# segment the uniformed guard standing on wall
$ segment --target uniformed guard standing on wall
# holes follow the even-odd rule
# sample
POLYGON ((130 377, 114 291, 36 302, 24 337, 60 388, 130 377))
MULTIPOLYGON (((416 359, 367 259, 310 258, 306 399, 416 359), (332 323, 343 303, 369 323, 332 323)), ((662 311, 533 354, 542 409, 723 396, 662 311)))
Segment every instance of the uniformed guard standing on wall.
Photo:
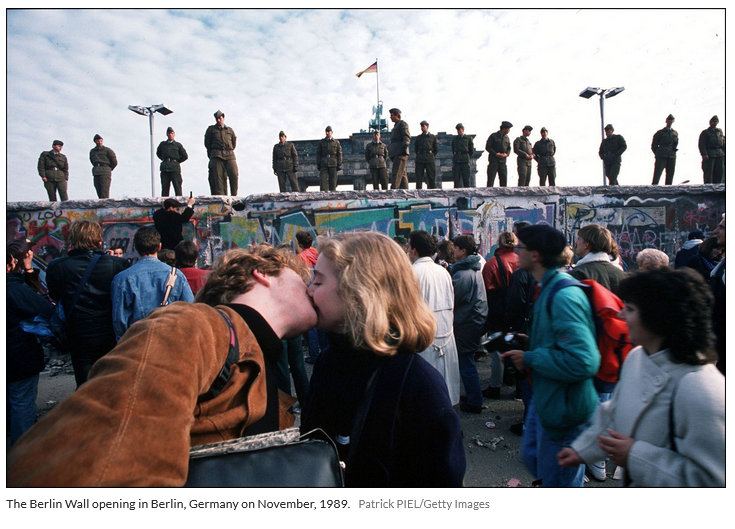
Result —
POLYGON ((53 140, 51 151, 45 151, 41 153, 38 162, 38 172, 43 182, 48 195, 49 201, 56 202, 56 192, 58 191, 59 198, 62 202, 68 200, 67 189, 69 171, 69 167, 67 157, 61 153, 63 142, 59 140, 53 140))
POLYGON ((168 127, 166 132, 168 139, 160 143, 157 149, 157 156, 161 160, 160 169, 161 176, 162 196, 169 196, 170 185, 173 184, 175 196, 183 196, 182 187, 182 177, 180 164, 188 159, 188 155, 182 144, 174 140, 175 136, 175 132, 172 127, 168 127))
POLYGON ((493 187, 496 175, 499 175, 499 183, 500 187, 507 187, 507 158, 511 151, 510 141, 508 133, 512 127, 511 123, 507 121, 503 121, 500 126, 499 130, 488 137, 486 144, 486 149, 488 153, 487 187, 493 187))
POLYGON ((422 133, 414 139, 415 162, 416 188, 421 190, 425 172, 426 176, 427 189, 436 189, 436 172, 435 157, 439 151, 439 145, 436 136, 428 132, 429 128, 429 123, 423 120, 420 124, 422 133))
POLYGON ((529 186, 532 167, 532 162, 534 158, 532 144, 528 138, 533 129, 530 125, 526 125, 522 131, 522 135, 515 139, 513 145, 514 152, 517 156, 518 186, 529 186))
POLYGON ((227 180, 229 179, 231 196, 236 196, 238 188, 238 168, 234 151, 236 147, 236 135, 232 128, 224 124, 225 114, 219 110, 214 113, 216 124, 209 126, 205 132, 204 143, 209 159, 209 181, 211 193, 215 195, 227 195, 227 180))
POLYGON ((666 169, 665 185, 672 185, 675 171, 676 161, 676 152, 678 149, 678 133, 671 127, 675 120, 674 116, 670 114, 666 119, 666 126, 655 133, 653 137, 651 148, 655 156, 655 165, 652 185, 658 185, 659 181, 664 169, 666 169))
POLYGON ((341 169, 342 161, 342 149, 339 141, 332 138, 333 131, 331 126, 327 126, 325 130, 326 137, 319 141, 317 148, 317 168, 320 172, 320 191, 332 191, 336 190, 338 178, 338 173, 341 169))
POLYGON ((725 137, 722 130, 716 126, 720 122, 716 115, 710 119, 710 126, 701 133, 699 139, 699 148, 702 158, 703 180, 705 184, 712 183, 724 183, 725 169, 725 137))
POLYGON ((470 160, 475 151, 472 139, 464 133, 465 129, 462 123, 456 124, 457 135, 452 139, 453 166, 452 168, 455 188, 466 187, 470 187, 470 160))
POLYGON ((392 167, 391 189, 408 189, 408 180, 406 171, 406 167, 409 154, 409 147, 411 140, 408 124, 401 117, 401 111, 397 108, 393 108, 389 110, 390 114, 390 118, 394 125, 391 135, 389 150, 389 156, 391 159, 392 167))
POLYGON ((540 131, 542 139, 536 142, 533 148, 534 156, 537 161, 537 167, 539 178, 539 185, 544 187, 548 176, 549 186, 555 186, 556 166, 554 157, 556 150, 555 141, 548 138, 548 130, 543 126, 540 131))
POLYGON ((96 145, 90 152, 90 161, 93 167, 92 171, 95 189, 99 198, 109 198, 109 193, 112 177, 112 172, 118 164, 116 156, 113 150, 103 145, 103 139, 98 133, 94 137, 94 141, 96 145))
POLYGON ((608 180, 608 185, 618 185, 618 177, 621 166, 622 154, 628 148, 624 138, 620 135, 614 134, 614 128, 612 124, 607 124, 604 129, 606 137, 601 143, 599 150, 599 157, 603 160, 605 175, 608 180))
POLYGON ((284 131, 279 131, 279 143, 274 145, 272 158, 273 170, 278 179, 279 191, 282 193, 288 191, 287 186, 287 180, 290 184, 290 188, 291 192, 298 192, 299 189, 297 177, 298 157, 294 144, 286 141, 287 137, 284 131))
POLYGON ((388 177, 386 164, 386 160, 388 153, 388 148, 380 139, 381 135, 379 130, 373 132, 374 140, 366 145, 365 152, 365 158, 369 165, 373 189, 378 191, 379 185, 383 191, 388 189, 388 177))

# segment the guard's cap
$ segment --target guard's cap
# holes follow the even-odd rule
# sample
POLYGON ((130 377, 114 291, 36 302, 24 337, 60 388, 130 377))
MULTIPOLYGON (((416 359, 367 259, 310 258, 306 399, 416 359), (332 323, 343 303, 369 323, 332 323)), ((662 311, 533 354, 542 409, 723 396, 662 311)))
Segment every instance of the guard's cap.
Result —
POLYGON ((566 246, 566 240, 563 234, 558 230, 549 225, 542 224, 529 226, 519 229, 517 235, 519 240, 531 251, 537 251, 543 255, 560 255, 566 246))
POLYGON ((168 198, 164 201, 163 205, 164 209, 167 209, 171 207, 177 208, 178 207, 182 207, 183 205, 177 199, 173 198, 168 198))
POLYGON ((424 120, 420 122, 421 127, 422 126, 424 125, 429 126, 429 123, 426 121, 424 120))
POLYGON ((99 139, 104 139, 99 134, 95 134, 95 137, 94 135, 93 141, 97 141, 99 139))
POLYGON ((540 132, 548 132, 547 128, 546 127, 542 127, 540 130, 540 132))
POLYGON ((521 130, 527 130, 532 131, 533 129, 533 127, 529 125, 527 125, 521 130))
POLYGON ((514 126, 508 121, 503 121, 500 128, 511 128, 514 126))
POLYGON ((286 137, 286 134, 282 129, 279 133, 279 138, 282 137, 286 137))
POLYGON ((389 110, 389 112, 390 114, 401 115, 401 110, 397 108, 393 108, 389 110))
POLYGON ((217 110, 214 114, 215 119, 217 119, 221 117, 224 117, 225 115, 221 110, 217 110))
POLYGON ((175 132, 173 128, 169 126, 166 130, 166 134, 168 135, 170 133, 175 133, 175 132))
POLYGON ((465 127, 464 126, 462 123, 458 123, 455 128, 456 130, 460 130, 460 129, 464 130, 465 127))
POLYGON ((674 116, 671 114, 669 114, 666 119, 667 121, 670 120, 675 120, 674 116))
POLYGON ((53 145, 58 145, 62 146, 65 144, 60 140, 54 140, 52 144, 53 145))
POLYGON ((332 131, 333 131, 332 127, 329 125, 325 128, 325 132, 332 131))
POLYGON ((717 115, 714 115, 710 120, 710 121, 714 121, 718 123, 719 123, 719 119, 717 115))
POLYGON ((614 126, 611 124, 607 124, 604 128, 604 130, 613 130, 614 132, 614 126))

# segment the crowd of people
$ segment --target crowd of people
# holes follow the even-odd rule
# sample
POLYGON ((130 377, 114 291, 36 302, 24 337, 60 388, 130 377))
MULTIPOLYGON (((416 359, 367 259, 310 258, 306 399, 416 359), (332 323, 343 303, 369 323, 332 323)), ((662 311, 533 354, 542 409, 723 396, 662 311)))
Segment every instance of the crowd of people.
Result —
MULTIPOLYGON (((381 130, 374 130, 372 142, 367 143, 364 152, 373 189, 408 189, 407 164, 412 143, 415 155, 416 188, 421 190, 424 180, 430 190, 436 187, 436 156, 439 152, 439 144, 435 135, 429 132, 429 123, 425 120, 420 122, 421 134, 413 138, 399 108, 391 108, 389 114, 394 125, 387 145, 381 141, 381 130), (387 163, 390 158, 391 164, 390 176, 387 163)), ((235 152, 237 138, 233 129, 225 124, 225 114, 218 109, 214 114, 216 122, 205 130, 204 143, 208 158, 208 181, 212 195, 228 195, 237 196, 239 175, 235 152)), ((513 153, 517 156, 518 187, 530 186, 532 162, 536 161, 540 186, 556 186, 556 142, 549 138, 546 126, 540 129, 541 139, 532 144, 529 140, 533 127, 527 124, 512 144, 513 153)), ((42 152, 38 161, 38 173, 48 194, 49 201, 68 200, 69 163, 62 151, 64 142, 54 139, 51 150, 42 152)), ((702 156, 703 183, 725 183, 725 138, 716 115, 710 119, 710 126, 699 134, 698 147, 702 156)), ((160 161, 161 196, 168 197, 172 185, 176 196, 182 196, 182 177, 181 166, 189 157, 182 144, 176 141, 174 128, 167 127, 167 139, 159 144, 156 153, 160 161)), ((657 185, 665 169, 665 185, 673 184, 679 139, 677 131, 672 128, 675 118, 670 114, 666 119, 666 126, 654 134, 651 146, 655 161, 652 185, 657 185)), ((333 135, 332 126, 326 126, 324 138, 318 142, 315 158, 321 192, 336 190, 343 161, 342 145, 333 135)), ((511 141, 508 135, 513 124, 503 120, 498 130, 487 138, 485 149, 488 153, 487 187, 493 187, 497 176, 501 187, 508 185, 507 159, 511 152, 511 141)), ((300 190, 297 174, 299 163, 298 151, 281 130, 272 153, 272 168, 281 193, 300 190)), ((109 198, 113 170, 119 165, 115 152, 105 145, 103 137, 96 133, 93 139, 95 146, 90 152, 93 179, 98 198, 109 198)), ((470 162, 476 151, 472 137, 465 134, 465 126, 458 122, 451 144, 454 188, 470 187, 470 162)), ((613 124, 606 124, 599 151, 608 185, 617 185, 622 161, 627 145, 623 136, 615 134, 613 124)))
POLYGON ((322 429, 334 442, 344 467, 347 487, 462 487, 467 463, 458 414, 484 414, 484 399, 500 399, 502 385, 513 385, 524 404, 523 421, 510 428, 521 437, 521 459, 541 487, 582 487, 586 474, 604 481, 613 463, 615 476, 630 486, 724 486, 725 262, 725 215, 712 235, 719 253, 703 247, 704 233, 692 233, 685 267, 673 268, 650 252, 641 252, 638 271, 624 272, 611 234, 603 225, 583 225, 571 250, 563 233, 550 226, 516 222, 513 232, 500 232, 494 255, 480 256, 474 236, 465 234, 443 241, 423 230, 393 240, 376 232, 352 232, 314 238, 306 230, 296 233, 295 248, 262 244, 225 251, 207 272, 196 268, 196 244, 183 240, 175 244, 175 267, 157 259, 164 237, 155 226, 139 228, 133 242, 140 259, 134 264, 103 251, 101 225, 84 219, 71 224, 68 255, 51 262, 47 270, 48 300, 43 296, 29 241, 13 241, 7 250, 8 402, 11 442, 7 478, 8 486, 180 486, 186 482, 189 448, 293 427, 299 412, 301 432, 322 429), (43 369, 43 349, 22 322, 54 312, 54 303, 63 305, 77 388, 34 426, 38 373, 43 369), (613 382, 601 379, 598 315, 577 278, 593 283, 624 302, 620 315, 634 344, 613 382), (492 354, 489 386, 483 390, 475 361, 484 354, 492 354), (305 336, 314 366, 310 381, 305 372, 301 338, 305 336), (497 334, 503 334, 507 346, 495 347, 497 334), (573 265, 568 251, 580 258, 573 265))

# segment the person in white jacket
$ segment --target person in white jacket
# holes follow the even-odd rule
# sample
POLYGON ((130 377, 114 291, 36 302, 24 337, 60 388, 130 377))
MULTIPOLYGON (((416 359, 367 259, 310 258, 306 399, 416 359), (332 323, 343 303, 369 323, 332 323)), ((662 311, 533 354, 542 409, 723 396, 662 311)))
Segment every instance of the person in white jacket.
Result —
POLYGON ((599 406, 591 426, 569 447, 557 454, 560 466, 573 466, 609 457, 613 463, 624 468, 624 485, 643 487, 725 487, 725 380, 714 364, 717 358, 711 324, 713 298, 709 288, 699 274, 689 269, 676 270, 665 267, 636 273, 619 283, 620 297, 627 303, 620 314, 628 323, 630 340, 639 345, 628 356, 623 366, 620 380, 612 399, 599 406))

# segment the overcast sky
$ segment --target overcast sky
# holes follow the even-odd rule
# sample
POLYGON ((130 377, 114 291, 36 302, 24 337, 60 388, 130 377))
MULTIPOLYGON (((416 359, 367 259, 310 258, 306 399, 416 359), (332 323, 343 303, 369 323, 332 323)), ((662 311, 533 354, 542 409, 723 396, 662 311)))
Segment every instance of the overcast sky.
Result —
MULTIPOLYGON (((625 92, 605 102, 606 119, 628 142, 620 176, 621 184, 650 184, 654 161, 650 147, 652 135, 672 112, 680 140, 675 182, 702 183, 697 138, 714 113, 725 131, 725 10, 519 10, 503 10, 239 10, 227 11, 53 10, 7 11, 7 197, 9 201, 46 200, 46 194, 36 170, 38 155, 59 138, 71 165, 69 194, 72 199, 95 198, 88 153, 98 132, 116 153, 120 164, 113 174, 111 197, 151 196, 148 119, 126 110, 128 105, 166 104, 175 113, 155 118, 155 145, 165 139, 166 126, 172 126, 191 157, 182 167, 185 193, 208 194, 206 153, 202 136, 219 108, 239 138, 236 152, 240 173, 240 195, 278 191, 277 181, 271 170, 271 153, 280 129, 292 140, 322 138, 325 125, 331 125, 339 139, 366 128, 376 101, 376 74, 354 75, 379 59, 380 96, 385 108, 400 107, 413 135, 419 133, 419 121, 427 119, 433 132, 451 132, 461 120, 480 150, 503 119, 512 122, 511 139, 517 137, 525 124, 533 125, 532 141, 538 140, 540 127, 546 126, 557 145, 557 185, 597 185, 601 182, 599 97, 586 100, 577 95, 586 87, 625 87, 625 92)), ((486 153, 479 161, 478 183, 485 183, 486 153)), ((509 182, 516 185, 515 155, 509 161, 509 182)), ((156 160, 156 190, 161 191, 156 160)))

